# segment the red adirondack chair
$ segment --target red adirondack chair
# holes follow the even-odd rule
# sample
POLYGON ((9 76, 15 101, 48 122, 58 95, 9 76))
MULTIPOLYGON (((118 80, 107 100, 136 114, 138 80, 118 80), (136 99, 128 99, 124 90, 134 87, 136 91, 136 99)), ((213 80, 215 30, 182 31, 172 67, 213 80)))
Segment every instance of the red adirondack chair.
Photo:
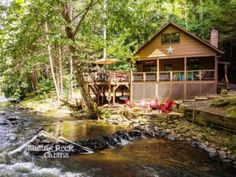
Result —
POLYGON ((132 107, 132 105, 129 99, 126 99, 125 101, 125 105, 129 107, 132 107))
POLYGON ((167 113, 172 111, 173 110, 173 106, 174 102, 170 99, 168 99, 170 98, 166 99, 164 104, 160 105, 160 108, 162 112, 167 113))

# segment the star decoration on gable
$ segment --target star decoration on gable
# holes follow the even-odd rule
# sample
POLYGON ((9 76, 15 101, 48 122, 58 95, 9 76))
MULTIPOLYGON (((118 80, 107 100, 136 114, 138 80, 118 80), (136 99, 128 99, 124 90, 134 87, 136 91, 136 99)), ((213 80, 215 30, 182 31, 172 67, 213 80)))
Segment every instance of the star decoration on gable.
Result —
POLYGON ((174 47, 173 49, 170 45, 169 48, 166 49, 168 54, 173 54, 174 52, 174 47))

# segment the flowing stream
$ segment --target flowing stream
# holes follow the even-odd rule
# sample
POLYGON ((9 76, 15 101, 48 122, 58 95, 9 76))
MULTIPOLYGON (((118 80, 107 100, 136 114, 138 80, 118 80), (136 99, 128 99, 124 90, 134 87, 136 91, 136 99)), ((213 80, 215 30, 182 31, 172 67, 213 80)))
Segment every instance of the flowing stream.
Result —
POLYGON ((61 119, 53 117, 44 117, 30 114, 26 111, 7 104, 7 100, 3 97, 0 102, 5 104, 1 106, 0 119, 0 177, 26 177, 30 176, 35 177, 57 177, 61 176, 67 177, 86 176, 103 177, 156 177, 236 177, 236 169, 229 165, 224 164, 217 159, 209 158, 207 153, 189 146, 180 142, 175 142, 159 138, 140 138, 130 141, 122 141, 122 145, 111 147, 95 153, 87 155, 76 154, 72 155, 68 158, 62 158, 48 159, 40 156, 24 157, 23 153, 11 157, 6 156, 6 152, 15 149, 33 137, 38 132, 41 127, 50 132, 54 132, 55 135, 61 135, 70 140, 75 141, 92 138, 100 136, 110 135, 118 131, 126 130, 129 128, 116 125, 112 125, 101 121, 82 121, 69 118, 61 119))

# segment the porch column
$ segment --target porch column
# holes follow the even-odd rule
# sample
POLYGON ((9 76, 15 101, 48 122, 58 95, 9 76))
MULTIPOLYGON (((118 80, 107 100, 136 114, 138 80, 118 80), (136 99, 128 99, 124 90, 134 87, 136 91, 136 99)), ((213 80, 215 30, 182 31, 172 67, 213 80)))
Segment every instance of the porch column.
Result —
POLYGON ((160 64, 159 59, 157 59, 156 68, 156 78, 158 83, 159 81, 159 73, 160 69, 158 68, 160 68, 160 64))
POLYGON ((158 85, 159 79, 159 75, 160 67, 160 63, 159 59, 157 59, 156 64, 156 82, 157 80, 156 86, 156 90, 154 91, 156 91, 155 95, 157 96, 155 97, 159 97, 159 93, 158 95, 159 91, 159 83, 158 85))
POLYGON ((184 98, 187 98, 187 57, 184 57, 184 98))

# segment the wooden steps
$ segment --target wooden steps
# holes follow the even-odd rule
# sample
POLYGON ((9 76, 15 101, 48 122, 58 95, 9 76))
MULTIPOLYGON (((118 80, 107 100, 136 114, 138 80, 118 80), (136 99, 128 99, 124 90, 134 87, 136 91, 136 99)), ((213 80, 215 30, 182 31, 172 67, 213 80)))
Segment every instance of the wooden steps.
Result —
POLYGON ((91 89, 96 96, 97 97, 103 96, 102 95, 98 88, 95 84, 89 84, 90 89, 91 89))

